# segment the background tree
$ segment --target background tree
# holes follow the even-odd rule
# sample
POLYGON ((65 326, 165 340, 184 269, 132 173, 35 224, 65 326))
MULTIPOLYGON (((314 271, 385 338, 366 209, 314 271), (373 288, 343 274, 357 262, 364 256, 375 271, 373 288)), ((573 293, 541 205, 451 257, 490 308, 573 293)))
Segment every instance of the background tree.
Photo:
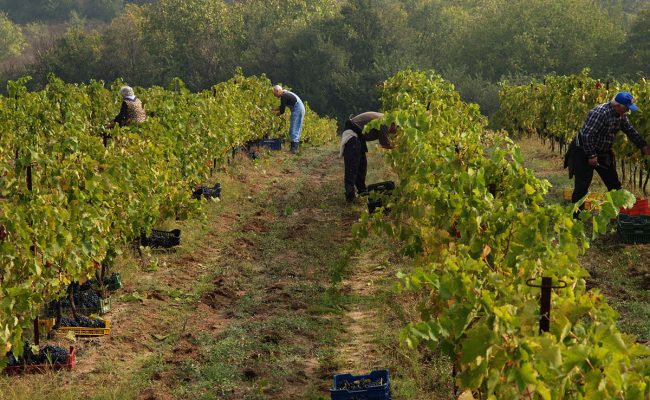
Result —
POLYGON ((27 1, 21 0, 0 0, 0 8, 9 14, 10 18, 14 21, 20 23, 25 23, 37 21, 63 21, 68 19, 73 11, 84 17, 93 18, 108 21, 117 15, 120 11, 124 4, 124 0, 31 0, 27 1))
POLYGON ((624 69, 628 72, 635 78, 642 76, 647 76, 650 66, 650 7, 640 13, 635 23, 633 24, 626 43, 622 47, 622 51, 619 55, 619 60, 625 60, 624 69))
POLYGON ((50 49, 43 55, 37 68, 34 72, 39 78, 39 82, 45 82, 49 73, 53 73, 65 81, 74 82, 86 82, 92 79, 97 79, 98 75, 98 68, 103 46, 101 36, 97 31, 92 31, 88 32, 84 30, 83 21, 80 21, 76 24, 71 26, 68 30, 61 38, 57 40, 56 45, 50 49))
POLYGON ((126 82, 136 82, 140 85, 145 85, 157 83, 152 78, 154 65, 151 53, 144 41, 144 32, 145 16, 142 8, 135 5, 127 5, 123 13, 112 21, 103 34, 103 46, 99 63, 102 76, 109 82, 122 77, 126 82))
POLYGON ((21 54, 26 45, 25 40, 20 28, 9 19, 6 14, 0 13, 0 60, 3 60, 9 57, 21 54))
POLYGON ((110 80, 121 77, 136 85, 165 85, 174 77, 181 77, 190 89, 202 89, 229 78, 237 67, 247 74, 266 74, 273 80, 293 88, 318 112, 339 117, 377 107, 375 86, 398 70, 410 67, 418 69, 434 68, 456 84, 464 100, 479 103, 484 113, 491 114, 497 107, 498 82, 503 79, 521 82, 550 73, 570 74, 589 66, 596 77, 637 78, 648 73, 648 43, 650 20, 647 12, 641 12, 644 2, 633 0, 459 0, 452 2, 440 0, 34 0, 0 0, 0 7, 18 22, 43 19, 44 35, 25 34, 29 44, 20 63, 11 55, 0 67, 6 78, 27 74, 35 76, 34 85, 43 84, 48 72, 61 73, 66 80, 78 81, 92 78, 110 80), (6 68, 18 64, 22 68, 6 68))
POLYGON ((459 25, 460 35, 452 40, 448 58, 453 64, 467 65, 469 70, 493 81, 512 74, 541 75, 553 72, 563 74, 579 72, 582 67, 591 65, 596 73, 603 73, 607 66, 604 61, 609 61, 609 57, 621 43, 617 41, 615 33, 620 31, 604 10, 593 6, 592 0, 577 0, 569 2, 560 2, 553 0, 496 0, 482 2, 480 12, 474 14, 464 28, 459 25))

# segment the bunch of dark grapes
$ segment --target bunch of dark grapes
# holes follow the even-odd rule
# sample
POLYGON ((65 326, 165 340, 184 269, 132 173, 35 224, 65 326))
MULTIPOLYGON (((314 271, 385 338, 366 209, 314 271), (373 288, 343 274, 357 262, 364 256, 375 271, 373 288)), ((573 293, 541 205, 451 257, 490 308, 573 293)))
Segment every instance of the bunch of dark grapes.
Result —
POLYGON ((7 352, 8 366, 33 365, 37 365, 49 363, 56 364, 64 364, 67 362, 69 354, 65 348, 57 346, 48 345, 41 349, 38 354, 33 354, 29 341, 25 341, 23 353, 22 357, 15 357, 12 352, 7 352))
POLYGON ((47 345, 40 351, 40 355, 44 358, 46 362, 54 364, 64 364, 67 362, 69 354, 65 348, 59 346, 47 345))
POLYGON ((61 327, 75 327, 98 328, 105 328, 105 321, 100 319, 94 319, 81 315, 75 320, 74 318, 64 317, 61 318, 61 327))
POLYGON ((82 292, 93 289, 96 283, 96 279, 93 278, 86 281, 82 284, 79 287, 79 291, 82 292))
POLYGON ((101 299, 98 293, 95 290, 91 289, 81 292, 80 293, 79 298, 76 302, 76 305, 81 308, 90 309, 96 309, 100 307, 100 303, 101 299))
POLYGON ((370 379, 359 379, 352 381, 344 381, 336 388, 339 390, 343 390, 354 391, 363 390, 375 387, 383 386, 385 381, 381 378, 374 381, 370 379))
POLYGON ((59 300, 62 308, 70 308, 70 302, 68 296, 64 297, 59 300))
MULTIPOLYGON (((99 294, 95 289, 90 288, 81 290, 85 284, 80 287, 79 292, 75 293, 74 300, 76 307, 86 309, 97 309, 100 307, 100 303, 102 299, 99 294)), ((63 309, 67 309, 71 308, 69 297, 65 296, 59 300, 60 304, 63 309)), ((55 312, 56 308, 56 303, 52 302, 49 306, 52 311, 50 312, 55 312)))
POLYGON ((21 365, 21 364, 14 356, 12 352, 10 352, 5 355, 8 357, 8 366, 14 366, 21 365))

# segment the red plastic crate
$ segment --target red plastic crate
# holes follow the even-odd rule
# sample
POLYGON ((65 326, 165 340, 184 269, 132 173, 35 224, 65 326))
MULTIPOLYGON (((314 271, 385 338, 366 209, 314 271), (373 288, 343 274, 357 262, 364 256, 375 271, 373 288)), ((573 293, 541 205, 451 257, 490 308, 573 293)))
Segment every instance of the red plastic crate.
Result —
POLYGON ((632 208, 628 209, 622 207, 619 214, 634 216, 650 216, 650 206, 648 200, 643 198, 638 198, 635 204, 632 208))
POLYGON ((76 357, 75 350, 74 346, 71 346, 67 362, 62 364, 37 364, 27 365, 9 366, 4 368, 4 373, 8 375, 14 375, 28 373, 42 373, 53 370, 61 370, 65 369, 70 370, 74 368, 76 361, 76 357))

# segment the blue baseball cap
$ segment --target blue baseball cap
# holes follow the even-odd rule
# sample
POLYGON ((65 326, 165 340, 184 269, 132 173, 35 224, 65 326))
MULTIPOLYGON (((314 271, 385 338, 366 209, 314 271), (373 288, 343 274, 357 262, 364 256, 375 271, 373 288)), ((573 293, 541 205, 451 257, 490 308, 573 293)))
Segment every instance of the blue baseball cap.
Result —
POLYGON ((620 92, 616 95, 615 100, 616 102, 627 107, 628 108, 633 111, 638 111, 638 107, 633 103, 633 96, 631 93, 627 92, 620 92))

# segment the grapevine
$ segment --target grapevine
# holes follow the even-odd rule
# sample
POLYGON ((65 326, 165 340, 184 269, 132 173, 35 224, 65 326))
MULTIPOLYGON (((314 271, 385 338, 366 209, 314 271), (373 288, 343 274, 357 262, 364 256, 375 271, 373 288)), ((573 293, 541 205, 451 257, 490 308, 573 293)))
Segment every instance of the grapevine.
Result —
MULTIPOLYGON (((172 91, 157 87, 147 89, 135 88, 149 115, 147 121, 138 125, 107 130, 104 126, 120 108, 116 89, 124 82, 115 82, 109 90, 101 80, 79 85, 66 84, 52 75, 43 91, 29 92, 26 88, 28 77, 8 83, 8 96, 0 98, 0 340, 20 358, 23 348, 23 332, 31 326, 43 305, 62 297, 71 283, 85 281, 93 276, 107 255, 139 236, 142 228, 148 233, 155 224, 168 218, 184 219, 201 213, 200 204, 191 198, 192 190, 208 179, 211 167, 226 165, 231 150, 252 140, 268 136, 284 136, 289 122, 274 116, 271 110, 277 101, 271 93, 271 82, 265 77, 245 77, 239 71, 232 79, 200 93, 189 93, 179 79, 174 81, 172 91)), ((308 110, 304 140, 317 144, 326 141, 335 130, 333 120, 319 118, 308 110)))
POLYGON ((416 269, 400 273, 402 289, 423 292, 420 320, 411 322, 402 334, 402 339, 412 346, 424 345, 440 348, 453 362, 457 372, 455 383, 459 388, 480 393, 480 398, 501 399, 541 398, 546 399, 616 398, 642 399, 649 395, 650 364, 646 361, 650 351, 616 328, 616 314, 598 291, 586 290, 587 271, 580 266, 578 258, 590 246, 583 221, 591 217, 595 234, 608 233, 608 222, 617 215, 619 207, 632 204, 635 198, 627 191, 616 191, 606 194, 600 215, 581 214, 581 221, 571 218, 577 206, 545 205, 544 197, 551 185, 522 166, 522 156, 518 147, 505 135, 486 132, 487 122, 476 105, 463 103, 451 84, 434 73, 405 71, 399 73, 384 84, 382 98, 386 115, 381 123, 395 122, 401 129, 396 139, 397 147, 386 155, 400 180, 390 204, 391 218, 367 215, 356 231, 360 238, 372 231, 381 232, 402 240, 406 252, 416 260, 416 269), (543 275, 570 284, 553 296, 551 332, 539 334, 539 292, 525 284, 528 279, 540 279, 543 275))

